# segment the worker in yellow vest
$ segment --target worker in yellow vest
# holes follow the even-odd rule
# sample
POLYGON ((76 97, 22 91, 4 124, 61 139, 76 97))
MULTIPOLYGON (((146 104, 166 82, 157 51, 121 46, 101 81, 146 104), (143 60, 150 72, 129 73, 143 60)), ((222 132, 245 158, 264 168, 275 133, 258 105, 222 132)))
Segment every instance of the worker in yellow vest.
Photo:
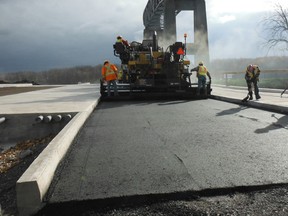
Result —
POLYGON ((123 82, 123 71, 121 68, 118 73, 118 82, 121 82, 119 83, 123 82))
POLYGON ((123 37, 119 35, 118 37, 117 35, 117 39, 116 42, 120 42, 121 43, 127 47, 131 46, 130 45, 128 41, 123 38, 123 37))
POLYGON ((261 98, 259 94, 258 81, 259 83, 260 70, 258 65, 252 65, 252 64, 247 66, 245 74, 245 79, 247 84, 249 96, 249 100, 253 100, 253 88, 254 86, 255 95, 257 100, 261 98))
POLYGON ((207 68, 202 61, 200 61, 197 67, 196 67, 190 70, 192 71, 190 72, 195 71, 198 73, 196 75, 198 79, 198 84, 197 95, 200 95, 200 92, 203 87, 205 95, 207 94, 206 83, 206 76, 210 77, 209 78, 210 83, 211 85, 211 77, 210 73, 209 73, 207 68))

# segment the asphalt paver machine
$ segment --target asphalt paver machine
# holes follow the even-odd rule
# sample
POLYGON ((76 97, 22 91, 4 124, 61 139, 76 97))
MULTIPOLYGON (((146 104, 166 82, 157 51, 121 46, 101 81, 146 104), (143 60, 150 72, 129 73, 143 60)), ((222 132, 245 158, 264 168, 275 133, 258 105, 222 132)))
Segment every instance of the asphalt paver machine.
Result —
MULTIPOLYGON (((181 42, 176 42, 168 47, 165 51, 158 46, 157 36, 155 32, 152 39, 145 40, 141 43, 134 41, 128 46, 126 46, 120 42, 116 42, 113 46, 114 50, 114 55, 120 58, 121 62, 121 72, 117 86, 120 98, 124 97, 135 98, 149 98, 153 97, 160 98, 169 98, 173 97, 178 99, 185 98, 207 98, 211 91, 211 87, 209 83, 207 83, 206 89, 202 89, 199 97, 197 94, 198 82, 192 83, 191 78, 192 73, 189 71, 190 61, 185 58, 186 54, 186 44, 181 42)), ((107 98, 107 84, 101 81, 100 91, 103 98, 107 98)), ((113 91, 113 87, 111 87, 111 92, 113 91)))

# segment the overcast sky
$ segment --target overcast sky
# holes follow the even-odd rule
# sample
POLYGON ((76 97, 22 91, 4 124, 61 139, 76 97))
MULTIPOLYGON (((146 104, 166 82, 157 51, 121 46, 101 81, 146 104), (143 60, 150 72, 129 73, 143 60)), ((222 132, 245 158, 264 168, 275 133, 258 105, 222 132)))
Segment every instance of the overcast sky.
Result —
MULTIPOLYGON (((143 12, 148 0, 51 0, 47 1, 41 0, 0 0, 0 72, 20 71, 27 70, 40 71, 50 69, 86 65, 93 65, 101 64, 106 59, 110 59, 116 63, 121 63, 118 59, 113 57, 113 50, 112 46, 115 41, 115 37, 120 34, 131 42, 135 40, 141 42, 144 28, 142 18, 143 12)), ((226 58, 240 58, 265 56, 268 52, 262 47, 261 30, 258 23, 274 8, 276 1, 270 0, 206 0, 210 54, 211 59, 226 58)), ((188 42, 192 41, 192 12, 181 12, 177 17, 177 28, 178 40, 183 40, 183 33, 188 32, 188 42)), ((287 0, 276 0, 283 6, 287 8, 287 0)), ((269 55, 280 54, 271 52, 269 55)), ((288 53, 279 53, 285 55, 288 53)))

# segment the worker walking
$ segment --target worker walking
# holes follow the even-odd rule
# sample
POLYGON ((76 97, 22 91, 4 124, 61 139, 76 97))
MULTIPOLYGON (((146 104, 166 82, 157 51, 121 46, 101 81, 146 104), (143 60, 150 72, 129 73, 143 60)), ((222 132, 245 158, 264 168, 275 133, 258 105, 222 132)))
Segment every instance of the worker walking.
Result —
POLYGON ((256 99, 260 99, 258 84, 259 80, 260 70, 258 65, 253 65, 251 64, 247 66, 245 75, 245 79, 247 84, 249 97, 249 100, 253 100, 253 88, 254 86, 254 91, 256 99))
POLYGON ((110 89, 112 84, 114 88, 114 96, 118 96, 118 91, 116 81, 118 76, 117 72, 118 73, 117 67, 113 64, 112 64, 107 60, 106 60, 102 68, 102 74, 103 80, 107 82, 107 93, 109 98, 111 95, 111 91, 110 89))
POLYGON ((211 77, 206 66, 203 65, 205 64, 201 61, 202 62, 199 62, 198 66, 190 70, 192 71, 190 72, 195 71, 198 73, 196 75, 198 79, 198 84, 197 95, 200 95, 201 90, 203 87, 205 94, 204 92, 205 96, 207 94, 206 83, 206 74, 209 78, 210 83, 211 85, 211 77))

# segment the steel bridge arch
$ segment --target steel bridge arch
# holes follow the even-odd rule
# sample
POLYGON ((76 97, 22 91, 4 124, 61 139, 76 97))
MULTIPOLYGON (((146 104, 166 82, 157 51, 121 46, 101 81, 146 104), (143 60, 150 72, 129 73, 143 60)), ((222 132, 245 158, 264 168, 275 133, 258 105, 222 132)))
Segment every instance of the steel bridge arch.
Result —
MULTIPOLYGON (((143 13, 144 35, 144 39, 151 38, 152 34, 156 31, 159 39, 159 44, 163 46, 162 44, 172 44, 176 42, 176 16, 182 11, 194 11, 194 44, 187 44, 187 54, 194 55, 196 61, 205 61, 208 65, 210 60, 209 55, 208 36, 206 11, 206 7, 205 0, 148 0, 148 1, 143 13)), ((186 29, 190 28, 188 25, 186 29)))

